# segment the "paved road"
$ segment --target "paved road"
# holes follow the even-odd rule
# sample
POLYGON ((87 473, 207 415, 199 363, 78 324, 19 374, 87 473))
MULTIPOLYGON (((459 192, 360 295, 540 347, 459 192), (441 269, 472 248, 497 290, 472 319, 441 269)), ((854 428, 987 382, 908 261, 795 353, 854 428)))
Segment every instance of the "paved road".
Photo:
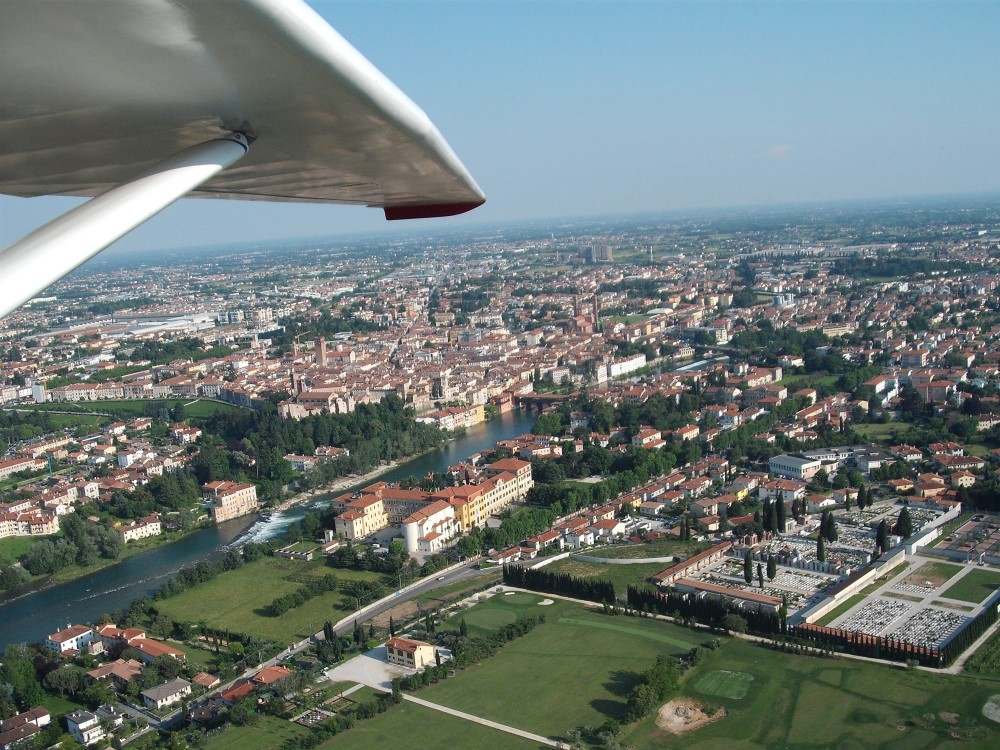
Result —
POLYGON ((550 747, 559 748, 565 747, 563 743, 554 741, 548 738, 466 713, 438 704, 427 701, 408 694, 403 694, 403 699, 428 708, 460 718, 510 734, 524 738, 550 747))

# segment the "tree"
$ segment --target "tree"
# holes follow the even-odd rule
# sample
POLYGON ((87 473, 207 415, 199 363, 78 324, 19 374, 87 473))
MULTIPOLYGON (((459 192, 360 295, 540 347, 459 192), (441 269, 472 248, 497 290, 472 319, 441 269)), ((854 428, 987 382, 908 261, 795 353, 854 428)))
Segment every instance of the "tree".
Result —
POLYGON ((817 544, 817 559, 821 562, 825 562, 826 558, 825 541, 824 537, 820 533, 817 544))
POLYGON ((914 530, 912 520, 908 508, 904 507, 900 512, 896 523, 893 530, 895 534, 905 539, 913 535, 914 530))
POLYGON ((253 725, 259 720, 259 716, 255 710, 256 703, 254 697, 248 697, 235 704, 229 711, 229 717, 232 723, 241 726, 253 725))
POLYGON ((773 581, 776 576, 777 571, 776 568, 776 559, 773 555, 769 555, 767 561, 767 574, 768 580, 773 581))
POLYGON ((389 629, 390 637, 396 637, 396 629, 393 617, 390 615, 389 625, 389 629))
POLYGON ((857 505, 859 512, 869 505, 869 500, 867 488, 864 484, 861 484, 858 490, 857 505))
POLYGON ((725 629, 737 633, 746 633, 748 625, 747 620, 743 617, 734 613, 729 613, 723 617, 722 624, 725 629))
POLYGON ((764 589, 764 577, 763 568, 762 564, 758 562, 756 566, 756 571, 759 584, 760 588, 764 589))
POLYGON ((460 622, 460 635, 464 637, 468 637, 468 627, 465 618, 463 617, 460 622))
POLYGON ((876 534, 876 548, 878 557, 889 550, 888 532, 888 525, 885 519, 882 519, 879 524, 876 534))
POLYGON ((744 578, 747 585, 753 584, 753 562, 749 551, 745 554, 744 563, 744 578))

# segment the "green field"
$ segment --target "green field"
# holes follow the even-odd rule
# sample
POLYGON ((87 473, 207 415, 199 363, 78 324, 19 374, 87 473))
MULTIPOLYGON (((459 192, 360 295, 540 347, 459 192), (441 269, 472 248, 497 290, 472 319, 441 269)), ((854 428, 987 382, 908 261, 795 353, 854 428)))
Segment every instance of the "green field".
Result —
POLYGON ((54 538, 54 535, 49 537, 8 537, 0 540, 0 563, 5 564, 10 564, 14 562, 21 556, 40 538, 54 538))
POLYGON ((348 603, 340 591, 327 593, 316 597, 278 617, 269 616, 266 608, 275 598, 299 589, 303 583, 292 579, 304 576, 336 575, 340 582, 359 580, 381 580, 380 573, 328 568, 322 559, 308 562, 268 557, 221 574, 214 579, 175 596, 155 603, 158 610, 175 621, 196 624, 203 621, 210 626, 234 632, 257 636, 277 642, 287 644, 317 632, 326 620, 338 621, 356 606, 353 599, 348 603))
POLYGON ((696 679, 694 686, 700 692, 709 695, 737 700, 743 698, 749 690, 753 681, 753 676, 747 673, 724 670, 716 670, 710 672, 706 672, 696 679))
POLYGON ((942 593, 943 597, 974 603, 981 602, 994 593, 1000 585, 1000 571, 978 568, 972 570, 942 593))
POLYGON ((896 422, 863 424, 852 424, 851 428, 863 436, 874 442, 877 441, 886 441, 890 439, 893 434, 901 435, 913 425, 909 422, 895 421, 896 422))
MULTIPOLYGON (((993 747, 1000 738, 1000 726, 981 716, 982 705, 998 688, 996 682, 870 663, 846 658, 836 659, 788 655, 737 639, 723 638, 721 649, 705 651, 704 661, 684 676, 681 694, 727 710, 728 717, 681 737, 657 729, 653 716, 626 728, 618 742, 644 750, 659 748, 791 748, 805 750, 816 748, 935 748, 956 745, 973 748, 993 747), (953 725, 940 712, 959 714, 953 725)), ((497 656, 417 693, 421 698, 556 739, 565 739, 567 730, 622 717, 625 698, 638 676, 659 653, 679 654, 714 637, 705 631, 694 631, 652 619, 609 616, 562 600, 543 608, 497 596, 455 617, 467 617, 475 610, 501 609, 529 614, 545 611, 546 622, 503 648, 497 656)), ((426 748, 450 747, 442 741, 426 748)))
POLYGON ((953 577, 962 571, 962 566, 950 563, 940 562, 927 562, 922 564, 915 570, 910 573, 908 577, 919 578, 929 580, 933 583, 939 580, 946 582, 953 577))
MULTIPOLYGON (((693 541, 681 541, 677 539, 663 538, 640 544, 588 550, 584 553, 588 556, 612 559, 631 559, 673 557, 680 557, 685 559, 710 547, 708 543, 693 541)), ((669 563, 663 563, 664 567, 669 567, 669 563)))
MULTIPOLYGON (((77 411, 84 413, 112 414, 124 417, 144 416, 147 405, 154 402, 164 404, 169 410, 179 403, 184 404, 186 416, 195 418, 212 416, 216 413, 239 410, 241 407, 226 403, 208 400, 199 400, 193 403, 191 399, 169 399, 133 400, 112 400, 91 402, 61 403, 50 403, 23 407, 41 411, 77 411)), ((66 418, 71 419, 72 415, 61 415, 66 418)), ((60 415, 52 414, 53 418, 60 415)))
POLYGON ((555 562, 546 567, 547 572, 566 573, 578 578, 597 578, 610 581, 614 584, 616 595, 624 597, 628 585, 638 585, 644 583, 651 576, 661 572, 670 565, 661 563, 623 564, 600 564, 566 558, 555 562))
POLYGON ((987 675, 1000 679, 1000 630, 996 630, 985 643, 980 646, 970 657, 965 664, 964 669, 968 673, 987 675))
MULTIPOLYGON (((480 748, 484 750, 537 750, 537 743, 405 701, 370 720, 358 723, 350 730, 334 737, 318 746, 319 750, 371 750, 375 748, 418 750, 461 750, 465 748, 480 748)), ((258 748, 220 748, 210 747, 206 750, 258 750, 258 748)))
POLYGON ((41 705, 47 709, 55 716, 59 716, 73 711, 83 707, 82 705, 66 698, 63 698, 56 695, 47 694, 41 705))
POLYGON ((205 746, 205 750, 273 750, 281 746, 286 740, 305 736, 309 731, 298 724, 272 716, 262 715, 254 726, 240 726, 228 725, 224 731, 209 738, 205 746))
POLYGON ((621 720, 627 695, 638 680, 638 673, 650 667, 658 653, 681 654, 707 639, 707 634, 668 626, 653 620, 607 616, 559 599, 549 606, 537 606, 543 597, 530 595, 496 596, 452 618, 447 626, 457 629, 459 620, 478 611, 498 609, 526 615, 544 614, 547 621, 527 635, 504 646, 499 655, 417 693, 418 697, 539 734, 562 738, 567 730, 589 724, 598 726, 610 716, 621 720))
POLYGON ((501 571, 498 567, 486 571, 472 579, 467 579, 443 586, 435 588, 420 596, 417 600, 426 606, 433 606, 459 598, 465 592, 470 592, 492 583, 500 583, 501 571))

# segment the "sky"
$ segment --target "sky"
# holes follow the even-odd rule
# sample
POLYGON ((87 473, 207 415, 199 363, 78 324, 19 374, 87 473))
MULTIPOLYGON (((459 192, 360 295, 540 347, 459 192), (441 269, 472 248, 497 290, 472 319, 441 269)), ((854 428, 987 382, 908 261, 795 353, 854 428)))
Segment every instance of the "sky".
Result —
MULTIPOLYGON (((462 0, 447 2, 368 0, 309 0, 309 4, 426 111, 487 195, 487 204, 470 214, 443 220, 385 223, 381 210, 350 207, 184 199, 115 244, 117 249, 142 250, 375 231, 389 234, 499 222, 742 206, 1000 192, 1000 46, 996 42, 1000 2, 682 2, 462 0)), ((5 246, 78 202, 74 199, 0 197, 0 246, 5 246)))

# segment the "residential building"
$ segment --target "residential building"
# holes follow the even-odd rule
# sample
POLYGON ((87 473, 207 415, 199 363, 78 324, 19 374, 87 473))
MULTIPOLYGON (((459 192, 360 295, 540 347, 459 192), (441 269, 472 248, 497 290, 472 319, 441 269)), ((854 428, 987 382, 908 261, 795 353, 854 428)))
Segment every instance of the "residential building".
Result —
POLYGON ((219 523, 256 512, 259 508, 256 486, 246 483, 215 481, 202 486, 203 498, 210 502, 209 511, 210 515, 215 522, 219 523))
POLYGON ((148 689, 140 692, 145 706, 158 710, 182 700, 192 692, 192 683, 179 677, 148 689))
POLYGON ((410 669, 418 670, 435 662, 435 648, 431 644, 411 639, 397 637, 389 639, 386 645, 388 662, 392 664, 410 669))

